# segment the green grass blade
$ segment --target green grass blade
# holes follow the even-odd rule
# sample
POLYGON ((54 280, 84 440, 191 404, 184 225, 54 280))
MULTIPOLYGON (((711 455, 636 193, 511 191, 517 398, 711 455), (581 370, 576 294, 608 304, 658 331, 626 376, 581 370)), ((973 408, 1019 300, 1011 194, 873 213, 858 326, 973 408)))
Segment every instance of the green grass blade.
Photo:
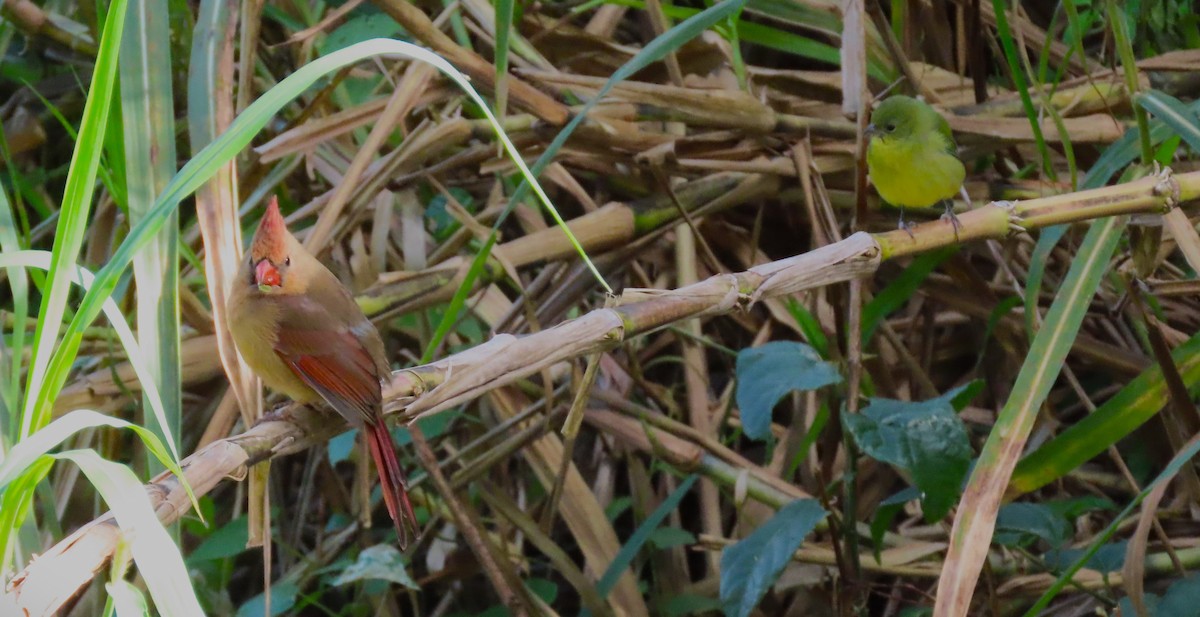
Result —
MULTIPOLYGON (((4 569, 8 568, 11 556, 8 549, 14 545, 14 539, 29 510, 28 506, 35 488, 46 476, 51 468, 46 454, 80 431, 100 427, 108 427, 131 430, 140 438, 143 445, 163 466, 182 478, 182 471, 155 434, 144 428, 91 410, 76 410, 57 419, 19 443, 0 462, 0 555, 4 556, 4 569)), ((185 481, 184 486, 195 506, 195 496, 185 481)))
POLYGON ((1112 217, 1092 223, 1066 278, 1032 344, 1012 389, 1012 394, 1001 411, 969 479, 953 528, 950 547, 942 574, 938 606, 955 606, 964 601, 975 587, 987 551, 980 551, 981 543, 988 543, 996 522, 997 509, 979 505, 997 503, 1002 496, 995 494, 1007 485, 1039 411, 1056 381, 1101 280, 1105 275, 1126 223, 1126 217, 1112 217))
POLYGON ((992 0, 997 22, 997 29, 1001 42, 1002 49, 1013 78, 1015 88, 1018 92, 1030 124, 1042 161, 1042 168, 1053 179, 1055 175, 1052 165, 1052 159, 1038 120, 1039 115, 1034 106, 1029 90, 1029 86, 1020 61, 1020 57, 1008 21, 1004 0, 992 0))
MULTIPOLYGON (((63 357, 64 348, 55 344, 65 312, 72 269, 77 260, 85 232, 115 84, 120 41, 123 33, 126 0, 113 0, 106 18, 89 92, 85 105, 79 135, 72 155, 54 241, 48 288, 42 299, 30 365, 20 434, 23 438, 49 422, 50 402, 61 388, 61 383, 52 373, 58 358, 63 357)), ((72 360, 75 354, 72 348, 69 355, 72 360)), ((65 381, 65 367, 62 376, 65 381)))
POLYGON ((1180 451, 1154 480, 1144 487, 1126 507, 1114 517, 1108 527, 1094 538, 1088 548, 1072 565, 1059 575, 1058 579, 1043 594, 1033 606, 1025 613, 1026 617, 1032 617, 1044 614, 1042 611, 1099 549, 1111 540, 1120 526, 1124 525, 1132 514, 1134 509, 1161 483, 1169 481, 1178 473, 1180 469, 1200 452, 1200 439, 1193 439, 1186 448, 1180 451))
MULTIPOLYGON (((1156 365, 1144 371, 1093 412, 1074 424, 1021 460, 1014 471, 1009 487, 1010 495, 1030 492, 1058 479, 1105 451, 1109 447, 1129 435, 1169 403, 1169 392, 1160 367, 1156 365)), ((1185 385, 1193 392, 1200 384, 1200 335, 1196 335, 1172 352, 1176 368, 1185 385)))
MULTIPOLYGON (((616 85, 649 65, 660 60, 668 54, 713 26, 727 19, 741 10, 745 0, 724 0, 678 24, 649 43, 616 71, 558 134, 530 169, 532 177, 536 177, 549 165, 570 136, 583 121, 592 108, 616 85)), ((456 322, 484 267, 497 238, 498 230, 512 211, 526 196, 530 188, 529 180, 524 180, 513 193, 505 208, 497 218, 489 238, 475 257, 462 283, 458 288, 422 356, 422 363, 428 363, 456 322)), ((595 276, 603 282, 603 278, 588 261, 595 276)), ((557 214, 553 212, 557 224, 563 225, 557 214)), ((579 250, 574 238, 569 237, 574 246, 579 250)), ((606 291, 611 291, 605 283, 606 291)))
MULTIPOLYGON (((1127 29, 1127 23, 1119 5, 1113 0, 1108 0, 1107 6, 1115 47, 1122 66, 1122 71, 1125 78, 1126 88, 1131 95, 1135 95, 1139 90, 1138 70, 1132 46, 1131 36, 1127 29)), ((1135 105, 1134 112, 1136 123, 1139 129, 1141 156, 1143 165, 1149 166, 1153 160, 1153 151, 1148 132, 1148 122, 1145 109, 1135 105)))
MULTIPOLYGON (((165 408, 157 384, 152 378, 153 373, 139 342, 130 328, 123 314, 112 299, 108 298, 103 303, 101 308, 126 352, 128 359, 143 388, 143 398, 156 417, 165 417, 165 408)), ((11 268, 38 268, 48 270, 52 265, 53 256, 50 252, 33 250, 22 250, 0 254, 0 267, 11 268)), ((71 266, 69 281, 89 290, 94 284, 94 275, 83 267, 71 266)), ((168 433, 166 441, 175 460, 180 458, 173 433, 168 433)))
POLYGON ((513 0, 495 0, 495 43, 494 62, 496 74, 495 105, 496 115, 501 118, 505 115, 507 102, 508 62, 515 4, 513 0))
MULTIPOLYGON (((375 56, 392 56, 423 61, 435 66, 462 87, 497 129, 499 139, 526 177, 533 177, 509 139, 498 127, 498 123, 480 96, 470 87, 467 79, 446 61, 427 50, 405 42, 386 39, 372 39, 335 51, 296 70, 244 110, 221 137, 207 146, 181 168, 158 197, 152 210, 135 225, 104 267, 96 276, 95 284, 88 290, 47 367, 40 375, 42 385, 31 405, 45 415, 49 413, 50 403, 62 388, 81 341, 84 329, 99 315, 102 300, 109 297, 134 256, 160 229, 183 198, 195 191, 223 165, 234 158, 282 108, 319 79, 344 67, 375 56)), ((550 200, 535 182, 535 191, 547 206, 550 200)))
POLYGON ((680 502, 699 478, 695 475, 689 475, 677 487, 638 527, 627 542, 622 547, 597 583, 597 592, 602 598, 607 596, 615 586, 622 573, 626 571, 633 559, 649 539, 652 532, 659 527, 669 514, 677 508, 680 502))
POLYGON ((1193 151, 1200 152, 1200 119, 1195 110, 1176 98, 1162 92, 1151 90, 1151 91, 1137 94, 1134 98, 1136 104, 1143 109, 1151 113, 1187 142, 1193 151))
POLYGON ((52 455, 55 459, 72 461, 81 469, 109 506, 128 543, 134 560, 159 613, 165 616, 204 616, 179 550, 157 517, 142 484, 128 467, 102 458, 93 450, 72 450, 52 455))
MULTIPOLYGON (((167 0, 132 0, 128 6, 126 33, 123 41, 120 66, 122 122, 126 168, 139 171, 127 176, 128 210, 131 224, 137 224, 149 214, 156 195, 163 189, 176 170, 175 132, 167 0)), ((147 425, 177 449, 182 415, 179 338, 179 305, 178 288, 179 234, 177 212, 167 216, 162 230, 135 255, 132 263, 137 289, 137 322, 141 355, 162 398, 162 415, 146 419, 147 425)))
MULTIPOLYGON (((0 404, 3 408, 3 414, 0 418, 0 456, 5 451, 7 441, 17 435, 20 414, 22 362, 26 341, 26 329, 29 313, 29 299, 28 280, 23 271, 15 267, 7 269, 7 277, 12 296, 13 331, 11 337, 11 344, 6 347, 4 341, 0 339, 0 404)), ((20 251, 23 247, 17 232, 17 224, 4 187, 0 184, 0 252, 9 253, 20 251)))
POLYGON ((0 463, 0 489, 4 489, 32 466, 38 459, 63 443, 73 435, 83 430, 104 427, 131 430, 138 436, 148 450, 167 467, 175 466, 166 448, 156 435, 145 428, 120 419, 91 410, 75 410, 60 417, 12 448, 9 454, 0 463))

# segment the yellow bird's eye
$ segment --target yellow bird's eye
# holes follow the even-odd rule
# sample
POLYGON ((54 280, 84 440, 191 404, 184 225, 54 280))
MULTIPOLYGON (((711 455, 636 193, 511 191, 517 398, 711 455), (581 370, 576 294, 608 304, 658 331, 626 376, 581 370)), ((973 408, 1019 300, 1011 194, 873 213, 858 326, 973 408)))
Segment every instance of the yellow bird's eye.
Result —
POLYGON ((291 261, 290 256, 289 256, 285 258, 284 266, 290 266, 291 261))
POLYGON ((892 132, 896 129, 896 125, 894 123, 890 123, 885 126, 885 130, 888 132, 892 132))

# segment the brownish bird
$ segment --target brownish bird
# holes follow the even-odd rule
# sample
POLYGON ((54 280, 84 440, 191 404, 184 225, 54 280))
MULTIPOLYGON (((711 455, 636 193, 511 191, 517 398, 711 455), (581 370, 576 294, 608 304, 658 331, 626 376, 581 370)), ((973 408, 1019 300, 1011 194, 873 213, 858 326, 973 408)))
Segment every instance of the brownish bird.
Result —
POLYGON ((309 253, 287 229, 276 199, 272 197, 229 295, 227 305, 231 333, 245 361, 269 387, 303 404, 325 401, 354 427, 365 430, 366 440, 380 477, 383 497, 403 549, 407 543, 409 529, 416 536, 416 520, 406 490, 405 479, 396 457, 395 446, 382 415, 381 378, 390 374, 381 337, 350 294, 330 270, 309 253))

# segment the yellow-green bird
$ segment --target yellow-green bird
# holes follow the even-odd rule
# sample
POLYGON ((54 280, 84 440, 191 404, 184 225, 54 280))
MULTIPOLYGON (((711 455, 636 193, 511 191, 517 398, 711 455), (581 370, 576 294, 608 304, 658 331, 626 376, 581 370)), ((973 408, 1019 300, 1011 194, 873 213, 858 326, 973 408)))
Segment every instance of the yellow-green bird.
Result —
POLYGON ((947 120, 929 105, 912 97, 895 95, 882 102, 873 112, 867 130, 869 138, 867 160, 870 179, 883 199, 900 209, 900 228, 907 229, 904 217, 904 208, 930 208, 945 201, 945 218, 949 218, 957 231, 959 224, 953 212, 953 197, 960 192, 965 176, 965 167, 957 157, 957 147, 947 120))

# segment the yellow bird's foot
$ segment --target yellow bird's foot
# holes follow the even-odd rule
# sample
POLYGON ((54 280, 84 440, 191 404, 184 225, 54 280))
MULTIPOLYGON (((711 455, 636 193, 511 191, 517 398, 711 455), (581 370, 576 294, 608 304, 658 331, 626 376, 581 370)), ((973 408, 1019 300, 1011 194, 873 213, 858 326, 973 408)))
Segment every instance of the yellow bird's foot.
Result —
POLYGON ((904 209, 902 205, 900 208, 900 215, 898 225, 898 229, 906 231, 910 237, 910 239, 915 239, 912 227, 904 218, 904 209))
POLYGON ((953 225, 956 242, 961 240, 959 238, 959 233, 962 227, 962 224, 954 212, 952 202, 948 202, 944 213, 940 218, 943 220, 948 220, 953 225))

